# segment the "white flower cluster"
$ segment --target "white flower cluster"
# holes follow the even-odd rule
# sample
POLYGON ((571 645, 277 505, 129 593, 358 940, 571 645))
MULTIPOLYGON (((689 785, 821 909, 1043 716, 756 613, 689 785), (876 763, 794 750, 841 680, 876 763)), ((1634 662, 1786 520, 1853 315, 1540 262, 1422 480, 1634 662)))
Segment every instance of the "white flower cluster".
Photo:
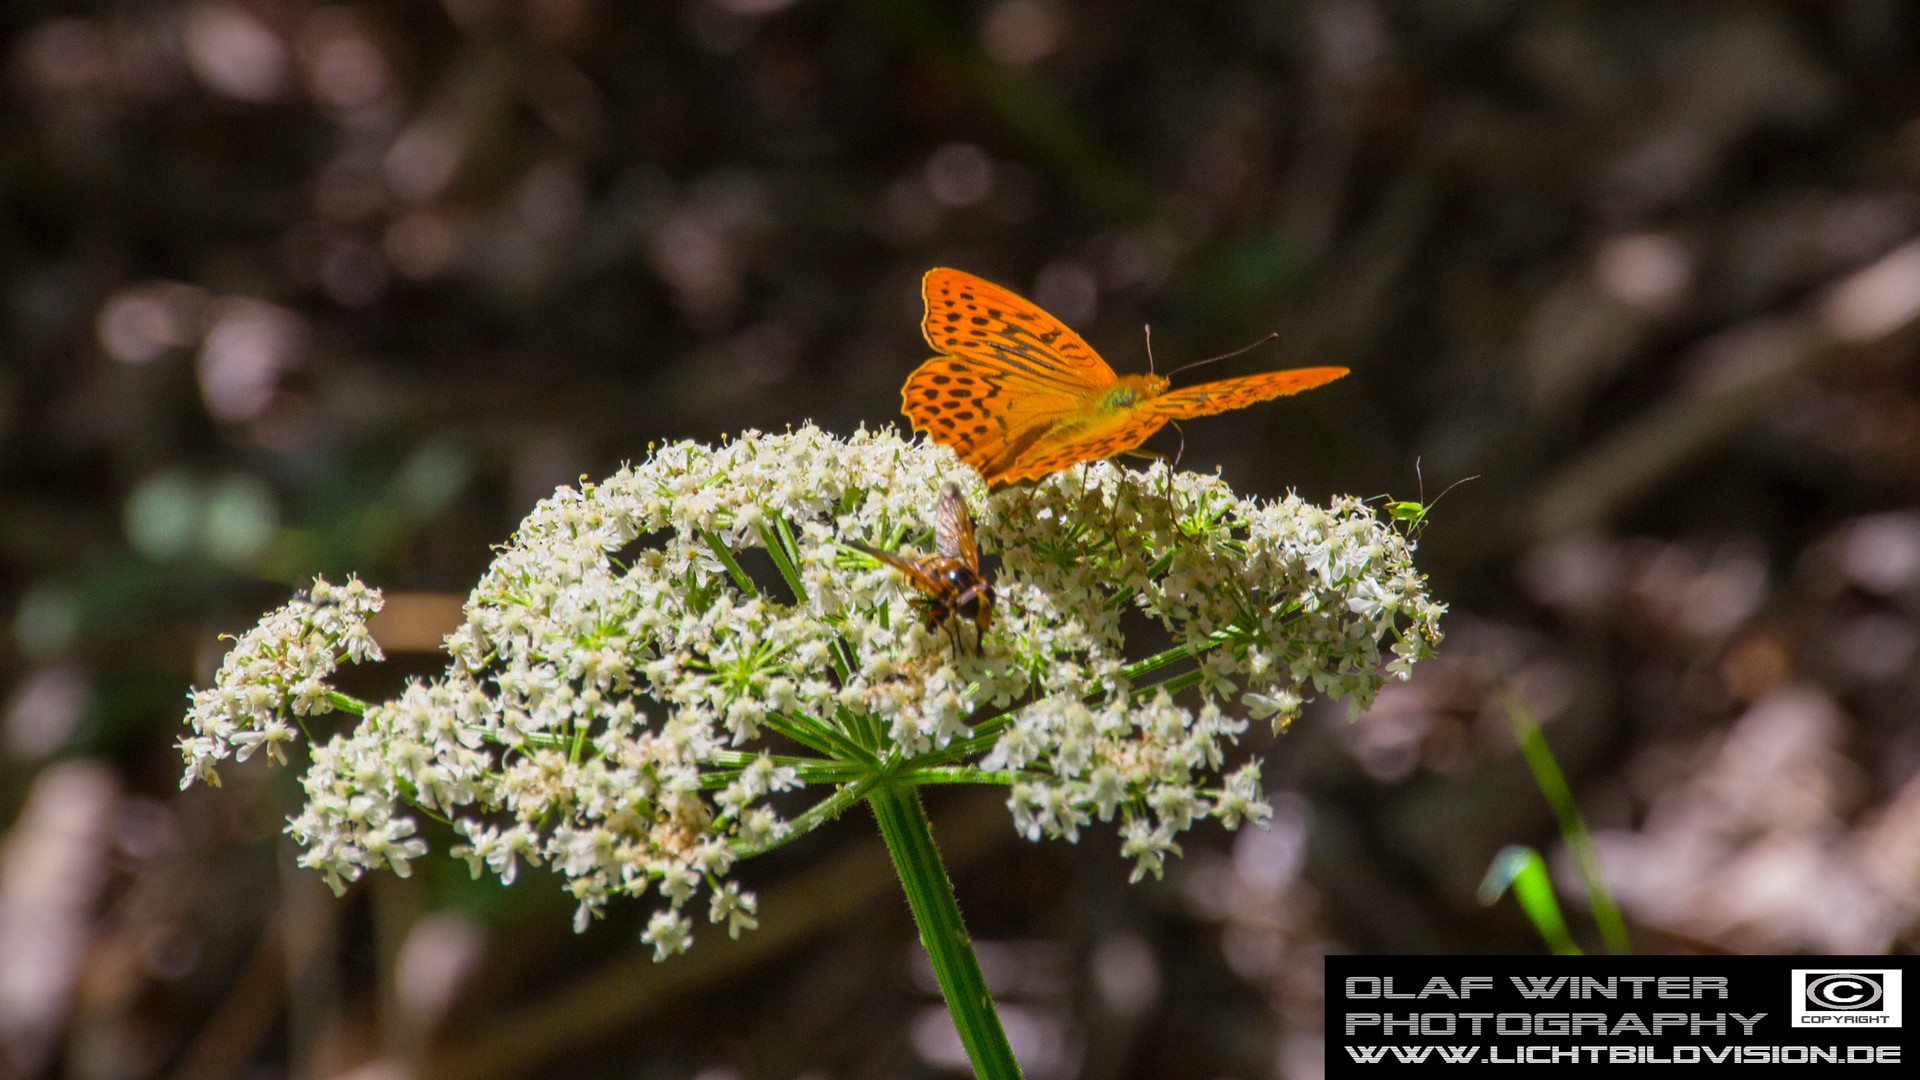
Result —
POLYGON ((264 746, 270 762, 286 764, 285 745, 298 737, 289 717, 316 715, 334 711, 328 680, 343 657, 357 663, 384 659, 365 622, 382 607, 382 595, 353 577, 341 587, 317 578, 310 592, 273 611, 239 639, 223 659, 212 689, 194 691, 186 721, 192 732, 178 741, 187 765, 182 789, 198 779, 218 787, 217 762, 228 757, 242 762, 264 746))
MULTIPOLYGON (((450 822, 469 865, 511 882, 521 862, 548 864, 568 880, 582 925, 612 897, 653 891, 664 902, 645 934, 660 956, 686 948, 692 931, 683 907, 704 893, 710 919, 734 932, 754 925, 754 898, 725 879, 733 863, 827 820, 869 784, 940 778, 1005 783, 1022 833, 1073 838, 1093 820, 1116 820, 1137 875, 1158 872, 1182 831, 1210 816, 1230 825, 1266 817, 1257 761, 1226 771, 1228 752, 1251 718, 1289 721, 1309 691, 1345 695, 1357 709, 1437 643, 1440 607, 1426 596, 1407 541, 1360 502, 1242 501, 1215 477, 1095 464, 987 498, 947 449, 865 430, 844 441, 810 427, 782 435, 749 434, 718 448, 676 443, 602 482, 559 491, 530 514, 470 597, 445 676, 368 710, 358 727, 314 748, 306 806, 289 828, 337 888, 374 865, 401 871, 426 849, 408 807, 450 822), (923 624, 911 585, 844 542, 928 550, 935 494, 944 479, 964 479, 999 602, 987 633, 923 624), (836 784, 837 796, 795 815, 793 788, 836 784)), ((221 686, 194 705, 200 740, 187 740, 190 779, 270 723, 258 709, 302 700, 276 669, 251 672, 267 685, 259 703, 223 675, 221 686)), ((283 634, 312 635, 277 612, 242 644, 283 634)))

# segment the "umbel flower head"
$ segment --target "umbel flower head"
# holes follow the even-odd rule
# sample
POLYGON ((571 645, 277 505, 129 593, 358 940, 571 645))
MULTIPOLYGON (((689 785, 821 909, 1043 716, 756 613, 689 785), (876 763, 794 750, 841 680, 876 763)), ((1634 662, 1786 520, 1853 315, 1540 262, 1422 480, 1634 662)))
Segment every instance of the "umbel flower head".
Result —
POLYGON ((470 596, 443 675, 379 704, 359 704, 325 683, 338 661, 379 659, 364 625, 380 596, 357 581, 315 587, 242 637, 188 715, 186 782, 217 779, 217 762, 265 747, 277 762, 297 723, 336 708, 363 714, 352 728, 315 740, 304 780, 307 802, 287 828, 336 891, 374 866, 404 874, 428 849, 422 818, 450 823, 452 853, 509 883, 522 863, 553 867, 578 901, 578 928, 615 896, 651 896, 657 908, 645 936, 661 957, 690 943, 694 902, 733 933, 754 925, 755 899, 728 880, 733 865, 833 819, 878 784, 968 781, 1005 784, 1016 828, 1026 836, 1075 838, 1095 822, 1114 822, 1136 876, 1159 872, 1183 831, 1210 817, 1230 826, 1266 818, 1258 762, 1230 760, 1249 719, 1286 723, 1311 693, 1343 696, 1356 711, 1436 645, 1441 607, 1426 596, 1407 541, 1361 501, 1241 500, 1217 477, 1095 464, 987 498, 947 449, 865 430, 844 441, 810 426, 783 435, 748 434, 717 448, 678 442, 601 482, 560 490, 530 513, 470 596), (919 618, 911 588, 847 541, 929 551, 930 517, 942 480, 963 478, 1001 602, 980 641, 919 618))

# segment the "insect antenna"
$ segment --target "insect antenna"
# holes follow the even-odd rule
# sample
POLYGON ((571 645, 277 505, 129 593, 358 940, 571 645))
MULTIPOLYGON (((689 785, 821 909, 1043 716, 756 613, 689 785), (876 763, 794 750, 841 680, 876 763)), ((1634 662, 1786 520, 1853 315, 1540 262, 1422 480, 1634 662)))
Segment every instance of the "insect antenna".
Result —
POLYGON ((1183 371, 1222 360, 1234 358, 1280 337, 1279 333, 1275 331, 1266 336, 1238 349, 1212 357, 1191 362, 1183 365, 1169 372, 1169 377, 1183 371))
POLYGON ((1154 359, 1151 344, 1151 328, 1150 324, 1143 324, 1143 328, 1146 352, 1149 363, 1149 373, 1152 374, 1155 370, 1154 359))

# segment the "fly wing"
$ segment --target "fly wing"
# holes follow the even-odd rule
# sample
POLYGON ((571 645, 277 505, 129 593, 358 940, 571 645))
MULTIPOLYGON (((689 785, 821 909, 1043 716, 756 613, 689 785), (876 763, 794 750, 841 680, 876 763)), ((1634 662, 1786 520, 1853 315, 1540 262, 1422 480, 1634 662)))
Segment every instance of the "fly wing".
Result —
POLYGON ((977 575, 980 566, 973 522, 966 501, 957 484, 949 481, 942 486, 936 510, 935 532, 937 549, 941 555, 958 560, 977 575))
POLYGON ((876 548, 858 541, 848 541, 848 545, 884 563, 907 579, 917 590, 930 597, 939 597, 942 588, 939 582, 928 574, 917 564, 895 553, 876 548))

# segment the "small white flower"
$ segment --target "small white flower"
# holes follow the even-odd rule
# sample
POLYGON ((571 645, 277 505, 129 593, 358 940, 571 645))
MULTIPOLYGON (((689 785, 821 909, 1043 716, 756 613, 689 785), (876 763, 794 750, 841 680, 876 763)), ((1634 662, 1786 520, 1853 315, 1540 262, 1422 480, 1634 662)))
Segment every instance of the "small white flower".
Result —
POLYGON ((725 923, 730 937, 737 939, 741 931, 757 929, 757 899, 751 894, 742 892, 737 883, 730 883, 714 893, 710 904, 709 921, 715 924, 725 923))
POLYGON ((675 953, 684 953, 693 942, 693 921, 669 908, 668 911, 655 911, 652 919, 647 920, 647 932, 638 937, 640 941, 653 946, 653 960, 662 961, 675 953))
POLYGON ((1151 826, 1144 820, 1136 819, 1125 824, 1122 829, 1122 855, 1134 859, 1135 866, 1129 878, 1130 882, 1138 882, 1150 873, 1156 878, 1163 876, 1165 859, 1168 854, 1179 855, 1180 847, 1172 840, 1172 832, 1165 826, 1151 826))

